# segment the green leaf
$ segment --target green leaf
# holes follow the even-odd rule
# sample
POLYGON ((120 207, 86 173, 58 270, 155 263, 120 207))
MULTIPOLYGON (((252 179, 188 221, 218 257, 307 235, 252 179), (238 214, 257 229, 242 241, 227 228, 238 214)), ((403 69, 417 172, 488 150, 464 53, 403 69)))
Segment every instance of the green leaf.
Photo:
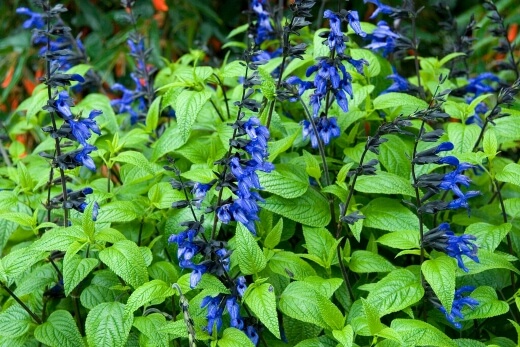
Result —
POLYGON ((161 209, 166 209, 171 208, 173 202, 186 199, 182 191, 174 190, 168 182, 159 182, 150 187, 148 193, 148 197, 150 201, 156 208, 161 209))
POLYGON ((88 309, 92 309, 101 303, 116 301, 116 298, 120 297, 121 293, 112 288, 121 284, 116 275, 112 271, 105 269, 106 270, 97 271, 94 276, 89 286, 82 290, 80 297, 81 304, 88 309))
POLYGON ((19 225, 34 228, 36 225, 36 220, 31 216, 24 213, 14 212, 6 212, 4 213, 0 213, 0 219, 2 219, 10 221, 19 224, 19 225))
POLYGON ((269 266, 272 271, 283 276, 296 279, 297 280, 303 280, 309 276, 315 276, 316 274, 315 270, 306 262, 292 252, 282 251, 274 254, 269 261, 269 266))
POLYGON ((118 302, 111 302, 107 303, 102 303, 93 308, 88 314, 85 323, 85 330, 89 347, 103 347, 107 346, 116 347, 124 347, 128 338, 129 333, 132 326, 133 315, 125 315, 125 305, 118 302))
POLYGON ((487 286, 481 286, 471 293, 471 297, 477 300, 480 303, 472 309, 467 307, 461 311, 464 316, 464 320, 480 319, 493 317, 501 315, 509 311, 509 305, 505 302, 498 299, 495 289, 487 286))
POLYGON ((355 190, 359 192, 375 194, 399 194, 411 196, 415 196, 415 192, 409 180, 395 174, 382 171, 378 171, 377 175, 373 176, 360 176, 356 182, 355 190))
POLYGON ((181 128, 177 126, 173 126, 166 129, 165 131, 153 145, 153 150, 151 160, 153 163, 166 154, 170 153, 181 147, 185 143, 182 139, 180 135, 181 128))
POLYGON ((510 183, 515 185, 520 186, 520 165, 515 163, 511 163, 507 165, 506 165, 501 172, 497 173, 495 177, 498 181, 503 182, 510 183))
POLYGON ((74 319, 68 311, 62 310, 59 310, 52 312, 45 323, 37 327, 34 332, 35 338, 40 342, 51 347, 74 347, 85 346, 84 342, 74 319))
POLYGON ((407 94, 391 92, 380 95, 373 100, 374 109, 379 110, 391 108, 399 108, 398 112, 394 112, 394 114, 399 113, 410 114, 418 110, 422 110, 427 108, 428 104, 423 100, 413 96, 407 94))
POLYGON ((394 319, 391 324, 391 326, 400 336, 403 342, 403 346, 426 346, 449 347, 455 347, 456 345, 454 341, 439 330, 428 323, 419 320, 405 319, 394 319))
POLYGON ((405 207, 401 205, 399 201, 386 198, 376 198, 363 208, 361 210, 366 217, 364 221, 364 226, 389 231, 414 230, 418 228, 419 224, 418 217, 405 207))
POLYGON ((308 283, 313 286, 314 290, 328 298, 331 298, 334 293, 342 284, 343 280, 339 278, 333 278, 325 279, 321 277, 317 276, 309 276, 304 279, 304 282, 308 283))
POLYGON ((148 173, 154 175, 155 171, 146 157, 142 153, 135 151, 124 151, 112 159, 111 161, 131 164, 142 169, 148 173))
POLYGON ((153 304, 158 304, 164 301, 165 298, 173 296, 175 292, 171 286, 160 280, 153 280, 146 283, 139 287, 132 293, 128 299, 126 304, 125 311, 127 314, 131 314, 140 307, 150 302, 153 302, 153 304))
POLYGON ((206 295, 215 296, 219 294, 229 294, 231 293, 229 289, 216 277, 212 275, 208 274, 203 274, 196 288, 204 290, 206 295))
POLYGON ((171 262, 165 261, 155 261, 148 269, 151 278, 155 279, 159 279, 167 283, 175 283, 179 276, 175 267, 171 262))
POLYGON ((456 266, 453 258, 444 255, 434 259, 425 261, 421 266, 421 269, 425 279, 428 282, 443 306, 444 306, 447 312, 451 312, 455 289, 455 278, 456 266))
POLYGON ((323 228, 313 228, 305 226, 303 228, 303 232, 305 240, 305 246, 307 249, 309 254, 314 255, 321 259, 324 267, 329 268, 333 263, 337 263, 337 257, 336 252, 332 252, 333 256, 330 256, 332 247, 334 248, 336 241, 332 235, 327 229, 323 228))
POLYGON ((367 324, 371 335, 375 335, 379 333, 379 332, 386 327, 381 323, 379 314, 377 308, 371 305, 367 299, 361 298, 362 303, 364 312, 367 319, 367 324))
POLYGON ((339 330, 343 327, 344 318, 338 308, 327 298, 314 290, 313 286, 305 282, 297 281, 289 284, 280 297, 279 302, 280 311, 292 318, 302 321, 314 324, 326 329, 339 330))
POLYGON ((495 133, 494 128, 489 128, 484 134, 483 145, 483 149, 485 154, 492 160, 496 155, 498 147, 498 141, 495 133))
POLYGON ((416 230, 403 230, 401 231, 391 232, 380 237, 377 242, 382 244, 386 246, 398 249, 410 249, 419 248, 419 232, 416 230))
POLYGON ((264 243, 265 248, 273 249, 278 245, 281 239, 282 234, 283 230, 283 218, 280 218, 276 225, 271 229, 265 238, 264 243))
POLYGON ((266 202, 261 206, 265 209, 302 224, 318 227, 325 226, 329 223, 331 218, 327 200, 319 193, 312 189, 308 189, 306 193, 299 197, 294 199, 287 199, 277 196, 272 196, 266 199, 266 202))
POLYGON ((378 76, 381 72, 381 67, 379 62, 375 54, 371 51, 367 49, 359 49, 351 48, 350 53, 353 58, 358 60, 361 59, 365 59, 369 64, 364 66, 365 77, 369 78, 378 76))
POLYGON ((465 235, 472 235, 476 237, 475 243, 478 245, 479 249, 485 249, 492 252, 497 248, 503 239, 511 230, 513 224, 506 223, 496 226, 491 224, 480 222, 482 223, 474 223, 468 226, 465 231, 465 235))
POLYGON ((478 125, 472 124, 468 125, 460 123, 448 123, 446 132, 449 140, 454 144, 454 148, 452 153, 456 154, 459 153, 472 152, 477 139, 479 135, 481 129, 478 125))
POLYGON ((307 190, 309 186, 308 177, 305 172, 299 171, 287 166, 277 165, 276 170, 269 173, 258 172, 260 183, 264 190, 282 197, 288 199, 296 198, 304 194, 307 190))
POLYGON ((354 333, 353 329, 351 325, 347 325, 341 330, 333 330, 332 333, 335 339, 340 343, 341 347, 351 347, 353 346, 354 338, 354 333))
POLYGON ((258 286, 254 286, 251 290, 248 290, 244 298, 247 305, 261 322, 269 329, 273 335, 280 339, 280 335, 278 319, 276 307, 276 301, 274 287, 268 283, 264 283, 258 286))
POLYGON ((103 249, 99 254, 100 260, 104 263, 115 273, 119 276, 126 282, 135 288, 136 288, 148 281, 148 275, 145 260, 137 245, 134 242, 127 240, 116 242, 111 247, 103 249))
POLYGON ((354 272, 359 273, 385 272, 389 272, 395 270, 395 267, 387 260, 383 257, 377 254, 375 254, 369 251, 358 250, 353 253, 349 263, 349 269, 354 272))
POLYGON ((419 301, 424 296, 424 289, 423 289, 419 279, 410 271, 403 269, 399 269, 391 272, 381 280, 374 285, 367 297, 368 302, 378 309, 380 316, 399 311, 419 301))
MULTIPOLYGON (((237 77, 244 76, 245 74, 246 69, 246 65, 243 61, 237 60, 235 60, 230 63, 225 65, 222 69, 222 76, 227 78, 229 77, 234 78, 232 77, 237 77)), ((230 32, 230 35, 236 30, 244 27, 244 25, 235 29, 230 32)), ((246 26, 245 24, 246 28, 247 30, 247 24, 246 26)))
POLYGON ((178 125, 180 129, 180 135, 184 144, 187 141, 190 135, 192 127, 195 122, 198 115, 204 105, 211 97, 212 93, 206 90, 201 91, 183 90, 180 94, 176 101, 175 110, 176 110, 178 125))
POLYGON ((267 100, 272 101, 274 100, 276 93, 276 83, 272 76, 271 75, 266 69, 259 66, 258 68, 258 72, 261 78, 261 83, 260 88, 263 95, 267 100))
POLYGON ((277 158, 279 154, 286 152, 292 145, 294 141, 300 133, 300 130, 298 129, 291 134, 279 140, 271 142, 269 142, 269 154, 268 161, 272 162, 277 158))
POLYGON ((223 333, 222 338, 217 341, 217 347, 254 347, 254 345, 245 333, 238 329, 234 328, 226 328, 223 333))
POLYGON ((150 107, 147 114, 145 122, 145 131, 149 133, 153 133, 157 127, 160 114, 161 104, 162 100, 162 96, 160 95, 155 98, 155 99, 150 106, 150 107))
POLYGON ((32 323, 31 319, 29 315, 21 306, 17 305, 12 305, 0 313, 0 336, 5 337, 13 338, 21 336, 25 334, 30 328, 32 323))
POLYGON ((97 220, 99 222, 109 222, 113 223, 120 222, 129 222, 134 220, 138 217, 134 209, 134 203, 127 201, 115 201, 102 206, 99 210, 99 214, 97 220))
POLYGON ((266 267, 267 262, 264 255, 250 231, 244 227, 241 223, 238 223, 236 231, 237 244, 236 255, 241 272, 245 275, 256 274, 266 267))
POLYGON ((21 275, 33 265, 39 261, 45 258, 48 253, 44 251, 32 250, 29 246, 25 248, 22 248, 12 251, 3 258, 2 257, 2 261, 6 277, 8 278, 10 283, 16 279, 21 275))
POLYGON ((309 176, 314 178, 318 181, 320 179, 321 175, 320 165, 318 161, 313 155, 308 152, 304 150, 303 153, 303 157, 305 161, 306 165, 306 171, 309 176))
POLYGON ((83 232, 82 228, 75 226, 65 228, 54 228, 45 232, 45 233, 40 239, 36 241, 31 245, 31 249, 42 251, 53 251, 58 250, 63 251, 67 250, 70 245, 74 242, 83 240, 86 241, 86 236, 83 232))
MULTIPOLYGON (((491 252, 485 249, 479 249, 478 252, 479 263, 474 262, 468 258, 463 258, 465 266, 469 269, 469 273, 473 275, 490 269, 502 268, 510 270, 520 275, 520 271, 516 267, 512 265, 507 255, 496 253, 491 252)), ((459 272, 459 276, 466 273, 459 272)))
POLYGON ((388 172, 401 176, 405 179, 409 179, 411 171, 411 162, 409 158, 411 157, 412 149, 399 137, 395 135, 384 135, 388 140, 390 140, 380 145, 380 154, 378 159, 388 172))
POLYGON ((81 281, 86 278, 89 273, 97 266, 99 262, 98 259, 92 258, 82 258, 76 255, 69 256, 69 253, 66 253, 63 263, 63 278, 65 293, 67 297, 81 281))
POLYGON ((142 316, 134 318, 133 326, 137 328, 149 341, 149 345, 156 347, 168 347, 169 337, 167 333, 158 330, 166 325, 166 318, 162 314, 158 313, 153 313, 146 316, 142 316))

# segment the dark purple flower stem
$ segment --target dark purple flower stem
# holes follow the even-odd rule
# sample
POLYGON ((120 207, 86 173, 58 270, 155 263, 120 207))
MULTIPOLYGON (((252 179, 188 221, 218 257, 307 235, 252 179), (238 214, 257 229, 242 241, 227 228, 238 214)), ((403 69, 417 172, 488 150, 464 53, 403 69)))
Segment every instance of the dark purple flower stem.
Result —
POLYGON ((16 295, 7 285, 0 281, 0 286, 6 290, 9 294, 32 318, 37 324, 42 324, 42 320, 22 301, 16 296, 16 295))
MULTIPOLYGON (((420 209, 421 205, 420 190, 418 186, 418 181, 415 169, 415 165, 412 161, 411 169, 416 201, 415 204, 417 209, 419 222, 419 227, 420 239, 419 243, 420 247, 420 267, 423 263, 425 258, 425 251, 423 246, 424 234, 423 219, 423 215, 420 209)), ((414 147, 413 151, 412 158, 415 158, 417 154, 417 149, 420 138, 424 131, 425 121, 423 118, 421 125, 418 136, 415 139, 414 147)), ((424 295, 424 306, 422 310, 423 316, 423 321, 427 322, 427 311, 426 306, 429 299, 424 295)), ((425 286, 425 280, 421 270, 421 282, 424 289, 425 286)))

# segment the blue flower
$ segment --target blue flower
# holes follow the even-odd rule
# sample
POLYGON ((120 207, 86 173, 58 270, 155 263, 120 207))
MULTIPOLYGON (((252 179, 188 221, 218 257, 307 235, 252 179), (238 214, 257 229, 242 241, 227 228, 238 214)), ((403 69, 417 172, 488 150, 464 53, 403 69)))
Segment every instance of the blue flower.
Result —
POLYGON ((367 60, 363 59, 361 59, 357 60, 350 57, 348 57, 347 60, 351 65, 352 64, 359 74, 364 75, 364 66, 366 65, 368 66, 369 64, 367 60))
POLYGON ((338 15, 334 12, 327 9, 324 13, 324 18, 329 18, 329 24, 331 29, 328 36, 327 40, 329 48, 332 51, 336 50, 337 54, 343 54, 345 48, 344 36, 341 30, 341 20, 338 15))
POLYGON ((447 209, 453 209, 466 208, 468 211, 468 216, 469 214, 469 204, 467 200, 474 197, 480 196, 482 194, 478 191, 469 191, 465 193, 464 193, 459 197, 450 202, 447 206, 447 209))
POLYGON ((386 89, 383 93, 396 92, 405 92, 410 90, 410 84, 407 79, 401 76, 394 70, 394 73, 386 77, 387 79, 391 79, 393 83, 390 87, 386 89))
POLYGON ((359 15, 357 11, 348 11, 347 14, 347 18, 349 22, 349 24, 356 34, 364 38, 367 34, 361 29, 361 27, 359 19, 359 15))
POLYGON ((425 233, 423 239, 423 246, 432 248, 438 251, 445 253, 449 256, 457 260, 457 264, 463 271, 467 272, 469 271, 465 266, 462 260, 462 256, 463 254, 479 264, 479 260, 477 255, 478 249, 477 245, 472 242, 476 240, 476 237, 472 235, 467 235, 457 236, 450 228, 449 223, 443 222, 437 227, 425 233))
POLYGON ((298 92, 301 97, 304 93, 306 91, 313 88, 314 86, 313 82, 307 81, 303 81, 297 77, 296 76, 292 76, 288 78, 287 77, 286 82, 291 85, 297 85, 298 87, 298 92))
POLYGON ((212 186, 211 184, 204 184, 197 182, 193 185, 192 193, 194 197, 195 205, 199 210, 201 206, 201 203, 204 199, 207 193, 212 186))
POLYGON ((206 317, 208 321, 207 327, 203 328, 209 333, 207 334, 212 335, 214 326, 216 325, 216 330, 219 331, 222 326, 222 322, 223 308, 221 307, 221 303, 223 298, 220 294, 215 297, 207 296, 202 300, 201 304, 201 308, 207 308, 207 313, 206 317))
POLYGON ((23 28, 27 29, 31 28, 40 29, 44 28, 45 22, 41 13, 32 12, 30 9, 23 7, 19 7, 21 8, 16 9, 16 13, 26 15, 30 17, 23 24, 23 28))
POLYGON ((56 109, 59 116, 64 119, 68 120, 72 119, 73 114, 70 108, 71 106, 75 106, 67 91, 62 91, 58 94, 58 98, 53 101, 53 105, 56 109))
MULTIPOLYGON (((337 125, 337 121, 335 117, 321 117, 312 118, 319 136, 322 141, 324 145, 328 145, 331 139, 339 137, 341 133, 340 129, 337 125)), ((310 136, 311 142, 311 146, 314 148, 318 148, 318 139, 310 122, 305 119, 302 123, 303 126, 302 131, 302 135, 304 139, 310 136)))
POLYGON ((231 296, 227 298, 226 303, 226 308, 230 316, 230 326, 234 328, 236 328, 242 330, 244 329, 244 322, 240 315, 240 307, 235 296, 231 296))
POLYGON ((373 19, 380 13, 386 14, 388 15, 392 14, 395 10, 395 9, 387 5, 383 4, 378 0, 364 0, 364 3, 370 3, 374 4, 377 8, 376 9, 369 18, 369 19, 373 19))
POLYGON ((370 44, 365 47, 375 51, 383 50, 383 56, 386 57, 394 51, 396 43, 396 39, 399 38, 399 35, 393 32, 385 21, 380 21, 377 23, 377 27, 372 34, 368 35, 368 38, 372 40, 370 44))
POLYGON ((263 0, 252 0, 252 7, 253 11, 257 16, 258 20, 257 25, 257 36, 255 40, 256 44, 260 44, 267 39, 268 39, 273 31, 270 21, 269 12, 266 11, 263 6, 263 0))
POLYGON ((476 299, 469 297, 462 296, 465 293, 474 291, 476 287, 470 286, 464 286, 455 291, 451 312, 449 314, 443 306, 440 306, 438 309, 445 315, 447 320, 454 326, 459 329, 463 328, 462 327, 461 323, 456 321, 457 318, 464 319, 464 316, 461 311, 466 306, 471 307, 469 308, 473 309, 480 304, 476 299))
POLYGON ((248 326, 246 330, 246 334, 255 346, 257 345, 259 340, 259 336, 256 330, 253 326, 248 326))
POLYGON ((466 87, 466 92, 475 94, 477 96, 487 93, 491 93, 496 91, 496 88, 493 87, 488 83, 493 82, 498 82, 501 80, 497 76, 492 73, 486 72, 487 73, 482 73, 476 77, 468 80, 468 84, 466 87))
POLYGON ((131 124, 135 124, 138 119, 138 113, 134 110, 132 106, 134 101, 141 96, 135 91, 131 90, 118 83, 117 83, 112 86, 112 90, 122 92, 122 97, 119 99, 113 99, 110 103, 112 107, 116 108, 116 112, 119 114, 128 113, 130 117, 131 124))
POLYGON ((241 276, 237 278, 236 283, 236 288, 239 296, 242 297, 247 289, 247 284, 246 280, 244 276, 241 276))
POLYGON ((98 110, 94 110, 90 112, 88 119, 81 119, 77 120, 71 119, 66 120, 66 121, 70 127, 73 138, 77 140, 81 145, 85 146, 88 143, 86 142, 91 136, 91 131, 99 135, 101 134, 100 130, 94 118, 103 112, 98 110))
POLYGON ((94 162, 92 158, 89 155, 92 151, 97 149, 98 148, 87 143, 75 156, 74 158, 77 162, 80 167, 82 165, 92 171, 96 171, 96 167, 94 162))

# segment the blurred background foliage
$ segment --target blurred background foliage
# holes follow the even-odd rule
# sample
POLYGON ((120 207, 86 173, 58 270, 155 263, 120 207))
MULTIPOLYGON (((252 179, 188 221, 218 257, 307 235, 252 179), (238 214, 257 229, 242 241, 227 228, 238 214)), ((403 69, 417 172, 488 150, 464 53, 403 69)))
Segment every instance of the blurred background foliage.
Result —
MULTIPOLYGON (((192 50, 202 50, 205 54, 203 64, 217 66, 230 50, 232 59, 240 56, 242 50, 238 47, 224 48, 230 31, 247 22, 248 0, 136 0, 135 12, 139 15, 138 30, 148 38, 148 44, 152 49, 152 62, 159 68, 192 50)), ((123 10, 118 0, 60 0, 69 11, 62 16, 72 28, 73 33, 83 40, 90 63, 102 79, 107 92, 116 79, 124 82, 132 68, 133 60, 127 55, 128 48, 125 43, 131 26, 123 21, 123 10)), ((38 57, 38 49, 31 46, 31 33, 21 27, 27 16, 15 14, 16 8, 23 7, 35 8, 29 0, 2 0, 0 4, 0 120, 5 119, 34 88, 43 73, 43 63, 38 57)), ((457 24, 459 35, 474 14, 480 28, 475 33, 474 54, 470 61, 475 67, 476 72, 493 71, 493 63, 502 57, 492 50, 497 41, 489 35, 485 35, 489 25, 489 21, 479 1, 469 0, 446 0, 441 3, 449 7, 457 24)), ((425 6, 419 17, 420 56, 441 56, 449 41, 441 31, 439 23, 447 18, 440 18, 433 8, 442 2, 435 0, 415 0, 417 7, 425 6)), ((517 0, 500 0, 495 2, 509 25, 509 39, 518 45, 520 38, 517 31, 520 20, 520 7, 517 0)), ((373 10, 373 4, 364 4, 362 0, 342 2, 346 8, 358 10, 362 20, 367 20, 373 10)), ((337 6, 337 0, 317 0, 319 6, 315 6, 315 27, 325 24, 319 18, 324 8, 337 6)), ((287 12, 290 0, 270 0, 273 6, 282 4, 287 12)), ((396 0, 382 1, 393 6, 399 6, 402 1, 396 0)), ((231 40, 241 40, 240 36, 235 36, 231 40)), ((402 25, 395 21, 394 26, 402 25)))

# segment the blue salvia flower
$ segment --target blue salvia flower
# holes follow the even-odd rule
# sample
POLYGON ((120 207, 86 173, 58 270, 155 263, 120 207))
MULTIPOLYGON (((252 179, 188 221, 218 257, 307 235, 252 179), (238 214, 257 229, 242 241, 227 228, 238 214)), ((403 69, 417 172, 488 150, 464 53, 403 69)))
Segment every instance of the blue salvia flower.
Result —
MULTIPOLYGON (((67 189, 67 200, 65 203, 63 199, 63 193, 51 199, 51 205, 56 208, 60 208, 63 203, 66 207, 66 208, 73 209, 81 213, 83 213, 88 204, 86 202, 86 196, 93 193, 93 188, 87 187, 76 191, 72 191, 71 189, 67 189)), ((92 220, 96 221, 98 214, 99 210, 99 206, 97 202, 94 202, 92 213, 92 220)))
POLYGON ((346 46, 345 45, 343 32, 341 30, 341 20, 338 15, 334 12, 327 9, 324 13, 323 17, 329 19, 329 24, 331 29, 328 36, 327 41, 330 50, 333 51, 335 50, 338 54, 342 54, 345 50, 346 46))
POLYGON ((212 184, 204 184, 197 182, 196 181, 193 187, 192 192, 192 193, 194 197, 193 201, 195 202, 195 206, 199 209, 200 209, 202 201, 203 201, 207 193, 212 186, 212 184))
MULTIPOLYGON (((317 117, 313 119, 318 135, 321 139, 324 145, 328 145, 330 143, 331 139, 339 137, 341 133, 340 129, 337 125, 337 119, 334 117, 317 117)), ((312 148, 318 148, 318 139, 310 122, 306 120, 302 121, 303 127, 302 134, 304 139, 310 136, 311 143, 312 148)))
POLYGON ((376 9, 369 18, 369 19, 373 19, 379 15, 381 13, 385 14, 390 15, 394 13, 395 9, 387 5, 383 4, 378 0, 364 0, 364 4, 369 3, 373 4, 377 7, 376 9))
POLYGON ((423 247, 430 247, 440 252, 446 253, 449 256, 457 260, 457 264, 463 271, 467 272, 469 271, 463 262, 462 256, 463 254, 479 264, 479 260, 477 255, 478 249, 477 245, 473 243, 476 239, 476 237, 472 235, 467 235, 457 236, 450 228, 449 223, 443 222, 437 227, 430 230, 424 234, 423 243, 423 247))
POLYGON ((489 82, 498 82, 501 80, 497 76, 492 73, 486 72, 487 73, 482 73, 476 77, 468 80, 468 84, 465 88, 467 93, 474 93, 475 97, 487 93, 491 93, 496 91, 496 87, 495 89, 489 82))
POLYGON ((45 26, 45 22, 41 13, 34 12, 29 9, 24 7, 19 7, 21 8, 16 9, 16 13, 26 15, 30 17, 23 24, 23 28, 28 29, 30 28, 35 29, 41 29, 45 26))
POLYGON ((254 222, 259 219, 258 214, 259 210, 258 201, 264 201, 255 190, 262 189, 256 171, 270 172, 275 168, 267 159, 268 155, 267 146, 267 142, 269 138, 269 131, 256 117, 252 117, 246 121, 237 121, 237 125, 240 135, 248 135, 249 140, 237 141, 237 147, 245 150, 252 158, 248 160, 242 159, 239 153, 229 159, 228 163, 231 172, 236 179, 236 188, 234 192, 238 197, 231 203, 227 203, 221 206, 217 210, 217 216, 222 223, 227 223, 233 220, 240 222, 252 233, 256 233, 254 222))
POLYGON ((230 326, 237 329, 242 330, 244 329, 244 322, 241 316, 240 315, 240 307, 235 296, 231 296, 227 298, 226 303, 226 308, 230 316, 230 326))
POLYGON ((248 326, 246 330, 246 334, 255 346, 257 345, 259 340, 259 336, 256 330, 253 326, 248 326))
POLYGON ((364 47, 377 52, 382 51, 383 56, 386 57, 391 54, 394 50, 396 45, 396 41, 399 37, 399 35, 393 32, 385 21, 379 21, 377 24, 377 28, 373 31, 374 32, 366 37, 371 40, 371 43, 364 47))
POLYGON ((364 37, 367 35, 361 28, 359 17, 359 15, 357 11, 348 11, 347 13, 347 17, 349 24, 356 34, 362 37, 364 37))
POLYGON ((252 0, 252 4, 251 2, 253 12, 257 15, 258 20, 257 25, 257 35, 255 40, 256 44, 260 44, 269 38, 274 31, 271 25, 270 20, 269 12, 265 10, 263 4, 265 0, 252 0))
POLYGON ((94 162, 93 160, 89 155, 92 151, 97 150, 97 147, 93 146, 87 143, 84 147, 75 154, 74 159, 76 161, 75 166, 84 166, 88 169, 92 171, 96 171, 96 167, 94 162))
POLYGON ((64 124, 67 124, 71 132, 69 138, 78 142, 84 146, 88 143, 86 142, 92 135, 91 131, 99 135, 101 135, 100 129, 94 119, 94 118, 103 112, 98 110, 94 110, 90 112, 90 113, 88 118, 84 119, 81 118, 77 120, 72 119, 66 120, 64 124))
POLYGON ((392 80, 392 85, 384 91, 381 93, 398 92, 405 92, 410 90, 411 86, 407 79, 401 76, 394 70, 394 73, 386 77, 388 79, 392 80))
POLYGON ((430 163, 444 163, 443 159, 437 155, 441 152, 453 150, 454 146, 452 142, 443 142, 441 144, 418 153, 416 155, 412 162, 414 164, 420 165, 430 163))
POLYGON ((112 86, 111 90, 122 92, 122 96, 118 99, 114 99, 110 101, 111 106, 115 108, 117 114, 121 114, 128 113, 130 116, 131 124, 135 124, 138 119, 138 113, 134 110, 133 105, 135 100, 141 97, 140 93, 139 91, 131 90, 118 83, 117 83, 112 86))
POLYGON ((208 321, 207 326, 203 329, 208 332, 209 336, 213 334, 213 329, 216 324, 216 330, 219 331, 222 326, 222 321, 223 309, 221 306, 221 302, 224 300, 223 295, 218 295, 215 297, 207 296, 202 300, 201 304, 201 308, 207 308, 207 313, 206 317, 208 321))
POLYGON ((457 318, 464 319, 464 316, 461 311, 466 306, 471 307, 469 308, 473 309, 480 304, 476 299, 462 295, 465 293, 471 292, 475 290, 475 287, 471 286, 463 286, 455 291, 451 312, 448 313, 443 306, 437 308, 445 315, 447 320, 454 326, 458 329, 461 329, 462 327, 461 323, 456 321, 457 318))

